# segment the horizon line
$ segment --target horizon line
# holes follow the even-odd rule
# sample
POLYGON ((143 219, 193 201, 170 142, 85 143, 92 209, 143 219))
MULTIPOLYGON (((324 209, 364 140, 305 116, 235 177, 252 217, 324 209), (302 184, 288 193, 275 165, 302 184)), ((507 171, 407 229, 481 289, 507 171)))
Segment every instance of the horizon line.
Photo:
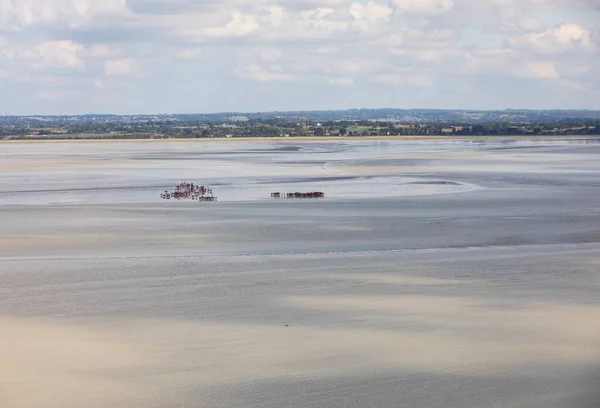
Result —
POLYGON ((486 109, 476 109, 418 108, 349 108, 345 109, 282 110, 248 111, 230 111, 196 112, 142 113, 100 113, 96 112, 84 113, 62 114, 50 113, 44 114, 40 113, 22 114, 0 114, 0 117, 42 117, 47 116, 62 117, 85 116, 156 116, 179 115, 213 115, 236 114, 248 114, 252 115, 263 114, 292 113, 333 112, 356 111, 381 111, 385 110, 406 111, 429 111, 452 112, 509 112, 513 111, 532 112, 593 112, 600 113, 600 109, 586 109, 550 108, 544 109, 524 108, 486 109))

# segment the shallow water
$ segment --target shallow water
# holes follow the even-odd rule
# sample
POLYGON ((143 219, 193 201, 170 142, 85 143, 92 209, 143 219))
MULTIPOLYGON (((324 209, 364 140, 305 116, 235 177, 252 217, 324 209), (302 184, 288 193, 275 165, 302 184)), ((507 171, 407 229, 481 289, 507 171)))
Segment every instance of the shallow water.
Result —
POLYGON ((29 144, 2 144, 0 168, 0 329, 0 406, 13 407, 329 407, 597 407, 600 355, 600 208, 600 146, 596 140, 508 141, 448 141, 276 142, 149 142, 29 144), (163 201, 158 194, 181 180, 212 184, 220 200, 215 203, 163 201), (269 199, 270 191, 296 191, 305 189, 325 191, 325 200, 269 199))
POLYGON ((327 190, 327 198, 345 198, 430 194, 471 190, 474 186, 460 183, 439 185, 433 189, 431 184, 414 184, 417 179, 400 175, 387 176, 373 175, 366 177, 344 171, 344 166, 355 163, 370 165, 390 156, 408 157, 448 151, 480 149, 482 145, 464 142, 459 143, 421 142, 366 141, 360 142, 326 143, 212 142, 154 142, 25 144, 12 144, 2 145, 4 156, 0 181, 0 204, 117 203, 158 202, 160 193, 183 181, 213 185, 216 193, 226 201, 257 200, 268 198, 273 191, 285 192, 327 190))

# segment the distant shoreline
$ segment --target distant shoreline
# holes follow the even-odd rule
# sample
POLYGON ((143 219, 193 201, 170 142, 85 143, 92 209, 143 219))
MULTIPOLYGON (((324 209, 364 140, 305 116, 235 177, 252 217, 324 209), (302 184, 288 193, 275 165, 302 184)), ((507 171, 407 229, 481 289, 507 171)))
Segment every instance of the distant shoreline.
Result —
POLYGON ((251 142, 255 141, 260 142, 270 141, 275 142, 292 142, 296 141, 309 142, 355 141, 366 140, 382 141, 405 140, 488 140, 501 139, 518 140, 579 139, 600 139, 600 135, 581 134, 583 135, 494 135, 472 136, 461 135, 445 136, 436 135, 434 136, 424 136, 420 135, 408 136, 310 136, 288 137, 241 137, 219 138, 127 138, 119 139, 97 138, 67 138, 45 139, 0 139, 0 144, 18 144, 22 143, 26 144, 41 143, 90 143, 94 142, 109 143, 122 143, 141 142, 148 143, 171 142, 241 142, 239 141, 251 142))

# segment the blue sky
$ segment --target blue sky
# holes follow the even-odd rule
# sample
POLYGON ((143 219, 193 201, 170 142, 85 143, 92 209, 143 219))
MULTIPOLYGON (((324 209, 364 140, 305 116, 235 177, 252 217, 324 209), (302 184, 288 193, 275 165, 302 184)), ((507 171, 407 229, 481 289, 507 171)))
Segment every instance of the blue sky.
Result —
POLYGON ((600 109, 600 0, 122 0, 0 0, 0 114, 153 113, 365 108, 455 108, 478 109, 527 108, 571 108, 600 109))

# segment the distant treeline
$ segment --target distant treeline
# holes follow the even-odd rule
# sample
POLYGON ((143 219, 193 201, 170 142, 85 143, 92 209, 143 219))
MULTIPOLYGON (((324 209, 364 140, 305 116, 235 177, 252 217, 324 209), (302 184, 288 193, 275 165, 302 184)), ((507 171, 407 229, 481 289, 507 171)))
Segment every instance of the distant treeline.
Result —
POLYGON ((517 123, 509 121, 494 121, 475 123, 464 121, 449 122, 445 121, 425 121, 421 122, 390 120, 331 120, 325 121, 303 120, 294 120, 287 118, 252 119, 235 117, 235 119, 221 122, 191 121, 186 122, 173 119, 150 119, 140 122, 109 122, 64 120, 59 123, 33 122, 26 125, 0 125, 0 139, 20 139, 35 140, 58 139, 137 139, 160 138, 221 138, 232 137, 241 138, 264 137, 359 136, 483 136, 506 135, 522 136, 545 135, 600 135, 600 118, 587 118, 581 119, 566 117, 554 122, 543 121, 539 122, 517 123))

